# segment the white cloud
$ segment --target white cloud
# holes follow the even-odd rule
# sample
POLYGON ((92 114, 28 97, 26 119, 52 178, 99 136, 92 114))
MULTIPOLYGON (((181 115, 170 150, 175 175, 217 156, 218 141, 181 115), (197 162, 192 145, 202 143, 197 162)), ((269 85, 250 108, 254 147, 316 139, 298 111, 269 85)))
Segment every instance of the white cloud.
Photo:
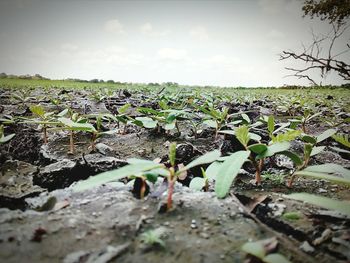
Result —
POLYGON ((140 28, 141 32, 144 34, 150 34, 153 30, 153 28, 151 24, 150 23, 147 23, 143 24, 140 28))
POLYGON ((64 43, 61 45, 61 49, 64 51, 69 52, 73 52, 78 50, 78 46, 71 43, 64 43))
POLYGON ((122 24, 116 19, 112 19, 105 22, 104 26, 104 30, 109 33, 124 33, 124 29, 122 24))
POLYGON ((140 30, 142 34, 149 36, 155 37, 168 35, 170 32, 169 30, 159 31, 154 30, 154 29, 151 23, 148 22, 140 26, 140 30))
POLYGON ((171 60, 175 61, 184 60, 188 59, 187 52, 187 51, 183 49, 167 48, 161 48, 157 53, 158 58, 166 60, 171 60))
POLYGON ((190 35, 194 38, 201 41, 206 40, 210 39, 209 38, 209 36, 205 27, 202 26, 198 26, 193 28, 190 30, 190 35))
POLYGON ((243 63, 242 62, 239 58, 220 54, 205 58, 201 61, 200 65, 203 65, 206 69, 213 70, 223 71, 231 73, 247 73, 251 71, 252 67, 243 63))

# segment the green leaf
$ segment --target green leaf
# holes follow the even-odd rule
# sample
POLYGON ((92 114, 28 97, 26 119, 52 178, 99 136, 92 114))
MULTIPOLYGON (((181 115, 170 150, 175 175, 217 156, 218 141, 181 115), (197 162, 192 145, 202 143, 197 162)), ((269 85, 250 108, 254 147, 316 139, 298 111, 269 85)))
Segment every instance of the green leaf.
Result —
POLYGON ((249 129, 248 126, 244 125, 243 125, 236 128, 235 133, 235 135, 240 142, 243 146, 247 147, 248 144, 250 139, 249 133, 249 129))
POLYGON ((215 187, 215 191, 218 198, 223 198, 227 195, 234 180, 238 174, 240 169, 244 163, 248 158, 250 154, 250 151, 237 151, 231 155, 222 163, 216 179, 215 187))
POLYGON ((128 158, 126 161, 130 164, 154 164, 154 162, 150 160, 141 159, 135 158, 128 158))
POLYGON ((296 139, 301 133, 301 131, 297 130, 290 130, 283 133, 279 134, 276 136, 272 138, 273 143, 278 142, 291 141, 296 139))
POLYGON ((306 143, 304 146, 304 158, 306 159, 310 157, 313 147, 313 145, 309 143, 306 143))
POLYGON ((242 114, 241 115, 243 119, 244 120, 249 124, 251 121, 248 115, 244 113, 242 114))
POLYGON ((11 140, 15 135, 16 134, 11 134, 9 135, 0 137, 0 143, 3 144, 11 140))
POLYGON ((318 172, 308 171, 305 168, 304 170, 298 171, 294 174, 296 175, 310 177, 319 179, 326 180, 340 184, 343 184, 350 185, 350 181, 349 177, 345 176, 338 176, 333 174, 327 173, 318 172))
POLYGON ((217 129, 217 125, 216 121, 212 120, 206 120, 202 122, 204 123, 202 124, 205 124, 212 128, 217 129))
POLYGON ((316 144, 317 142, 316 138, 312 136, 306 135, 304 135, 301 139, 306 142, 312 144, 316 144))
POLYGON ((248 149, 253 152, 257 154, 261 154, 267 150, 268 149, 267 145, 263 144, 255 144, 248 146, 248 149))
POLYGON ((260 142, 262 138, 260 138, 262 137, 254 133, 249 132, 248 135, 249 136, 251 140, 253 140, 257 142, 260 142))
POLYGON ((272 156, 277 153, 285 151, 289 149, 290 145, 290 143, 288 142, 281 142, 279 143, 275 143, 271 145, 267 146, 267 150, 261 154, 260 154, 255 158, 257 159, 261 159, 272 156))
POLYGON ((268 130, 270 134, 272 134, 274 130, 275 126, 275 123, 274 116, 269 116, 268 119, 268 130))
POLYGON ((119 180, 123 178, 144 172, 163 167, 161 164, 151 163, 137 163, 135 164, 130 164, 118 169, 98 174, 99 175, 91 176, 85 180, 79 182, 72 187, 73 191, 78 192, 83 191, 89 189, 93 187, 99 186, 108 182, 113 181, 119 180))
POLYGON ((171 124, 169 123, 174 123, 174 120, 176 120, 176 115, 175 114, 171 114, 169 115, 168 115, 166 119, 166 123, 171 124))
POLYGON ((335 134, 331 136, 333 137, 332 138, 339 143, 347 147, 348 148, 350 148, 350 145, 349 138, 348 134, 335 134))
POLYGON ((328 209, 337 211, 345 215, 350 216, 350 203, 348 202, 341 201, 321 196, 314 195, 306 193, 293 193, 295 194, 286 195, 287 198, 303 201, 308 203, 328 209))
POLYGON ((200 177, 194 177, 191 181, 189 187, 190 188, 194 190, 200 191, 201 190, 202 190, 205 185, 206 180, 204 178, 200 177))
POLYGON ((174 142, 170 144, 169 149, 169 160, 172 167, 176 166, 175 165, 176 157, 176 143, 174 142))
POLYGON ((145 128, 149 128, 151 129, 156 127, 158 122, 152 119, 153 118, 145 117, 136 117, 135 119, 138 121, 142 122, 142 124, 145 128))
POLYGON ((192 168, 196 166, 208 163, 211 163, 215 161, 221 156, 221 152, 218 150, 213 150, 215 151, 208 152, 205 154, 196 159, 185 166, 185 170, 191 169, 192 168))
POLYGON ((58 122, 59 121, 71 130, 78 131, 83 131, 96 132, 96 131, 93 125, 89 123, 82 123, 74 122, 70 119, 63 117, 59 118, 58 117, 58 122))
POLYGON ((159 115, 160 112, 151 108, 140 107, 136 109, 138 110, 136 111, 140 111, 138 112, 146 114, 151 114, 156 116, 159 115))
POLYGON ((313 147, 311 152, 310 157, 318 154, 324 150, 325 148, 325 146, 316 146, 318 147, 313 147))
POLYGON ((207 168, 205 172, 206 176, 207 176, 208 180, 216 180, 216 178, 222 163, 216 161, 212 163, 207 167, 207 168))
POLYGON ((44 117, 45 113, 45 112, 44 108, 40 105, 32 105, 34 106, 30 106, 30 108, 29 108, 32 113, 40 117, 44 117))
POLYGON ((350 170, 346 169, 341 166, 337 164, 331 163, 327 163, 329 164, 316 165, 312 166, 308 166, 304 171, 318 172, 325 173, 337 174, 349 179, 350 181, 350 170))
POLYGON ((269 263, 292 263, 281 254, 277 253, 273 253, 268 255, 262 259, 264 261, 262 262, 269 263))
MULTIPOLYGON (((279 127, 272 133, 275 134, 276 134, 282 130, 283 130, 289 126, 290 126, 291 123, 289 122, 285 122, 287 123, 279 123, 279 127)), ((294 128, 292 127, 289 128, 294 130, 294 128)))
POLYGON ((288 151, 283 151, 278 153, 286 156, 292 160, 295 164, 295 165, 300 166, 304 163, 303 162, 301 158, 299 156, 292 152, 288 151))
POLYGON ((62 117, 68 113, 69 111, 68 107, 67 109, 65 109, 56 115, 59 117, 62 117))
POLYGON ((265 249, 262 243, 258 241, 256 242, 248 242, 244 244, 243 245, 241 248, 245 253, 252 255, 260 259, 263 259, 265 255, 265 249))
POLYGON ((337 152, 342 153, 350 154, 350 151, 349 150, 345 150, 337 147, 328 147, 331 149, 337 152))
POLYGON ((173 130, 175 127, 175 122, 171 122, 173 123, 169 123, 165 124, 164 129, 167 130, 173 130))
POLYGON ((124 114, 131 106, 132 105, 128 103, 124 105, 119 108, 118 109, 118 113, 120 114, 124 114))
POLYGON ((160 107, 160 108, 164 110, 169 108, 166 101, 164 100, 160 100, 162 101, 158 101, 160 102, 158 103, 160 107))
POLYGON ((317 139, 317 143, 318 143, 330 137, 336 133, 337 131, 334 129, 329 129, 325 131, 321 134, 316 137, 317 139))
MULTIPOLYGON (((254 133, 249 132, 248 135, 250 137, 248 138, 257 142, 260 142, 262 138, 260 138, 262 137, 254 133)), ((236 135, 236 132, 232 130, 220 130, 219 133, 232 135, 236 135)))
POLYGON ((294 221, 294 220, 298 220, 302 217, 301 216, 300 212, 287 212, 283 214, 282 217, 287 220, 294 221))
POLYGON ((158 177, 158 173, 150 172, 145 173, 144 175, 148 181, 153 182, 151 183, 155 183, 156 182, 158 177))

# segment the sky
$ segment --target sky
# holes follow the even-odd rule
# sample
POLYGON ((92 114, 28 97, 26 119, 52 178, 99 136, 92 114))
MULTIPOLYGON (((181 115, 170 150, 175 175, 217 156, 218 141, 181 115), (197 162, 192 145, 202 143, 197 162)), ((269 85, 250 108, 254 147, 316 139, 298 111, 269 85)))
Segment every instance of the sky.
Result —
MULTIPOLYGON (((330 29, 328 24, 317 19, 302 18, 302 0, 174 0, 138 1, 98 0, 0 0, 0 71, 9 74, 38 74, 54 79, 76 78, 85 79, 99 79, 141 83, 158 82, 175 82, 185 85, 243 86, 248 87, 294 85, 307 85, 310 81, 285 76, 291 74, 283 68, 287 66, 305 66, 293 61, 279 61, 279 54, 284 50, 302 51, 302 44, 307 45, 312 42, 311 31, 320 34, 328 33, 330 29)), ((345 82, 334 74, 329 76, 322 82, 337 85, 345 82)), ((340 38, 335 47, 335 51, 343 50, 348 39, 340 38)))

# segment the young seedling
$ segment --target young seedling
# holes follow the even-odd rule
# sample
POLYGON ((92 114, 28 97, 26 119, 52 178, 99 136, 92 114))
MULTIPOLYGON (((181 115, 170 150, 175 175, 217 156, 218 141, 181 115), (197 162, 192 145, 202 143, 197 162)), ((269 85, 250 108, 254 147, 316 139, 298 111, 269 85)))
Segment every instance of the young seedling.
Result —
POLYGON ((147 115, 147 117, 136 117, 134 123, 139 126, 146 128, 157 128, 158 132, 160 132, 162 125, 168 133, 172 130, 176 128, 179 134, 180 132, 178 122, 180 120, 185 120, 185 117, 188 113, 184 110, 167 109, 158 111, 150 108, 139 107, 138 111, 147 115))
POLYGON ((19 103, 21 105, 25 105, 26 107, 28 103, 33 99, 35 99, 35 98, 31 96, 31 89, 30 89, 24 88, 26 89, 21 89, 17 91, 14 92, 11 96, 11 97, 14 101, 19 103))
POLYGON ((175 164, 176 156, 176 143, 172 143, 169 147, 169 159, 170 167, 166 169, 168 169, 168 174, 167 178, 168 184, 167 207, 167 211, 170 211, 172 208, 172 197, 175 183, 180 176, 182 177, 186 174, 188 170, 196 166, 208 163, 210 163, 216 160, 220 157, 220 151, 216 150, 209 152, 202 156, 189 163, 189 164, 185 166, 181 165, 182 166, 178 165, 177 168, 175 164))
POLYGON ((288 142, 275 142, 271 141, 270 144, 265 144, 260 142, 261 138, 256 134, 249 132, 249 126, 243 125, 237 128, 233 131, 222 131, 222 133, 235 135, 238 140, 247 151, 249 151, 249 159, 255 169, 255 184, 260 185, 261 183, 261 173, 263 168, 264 160, 265 158, 270 157, 280 152, 285 151, 291 146, 288 142), (254 144, 249 144, 251 140, 259 142, 254 144))
POLYGON ((304 147, 304 152, 302 157, 299 156, 293 152, 289 151, 285 151, 281 152, 280 153, 288 157, 293 161, 296 166, 296 170, 292 173, 291 177, 287 185, 288 187, 292 187, 293 182, 295 178, 298 174, 298 172, 306 168, 308 165, 311 157, 316 155, 323 151, 325 148, 325 146, 316 146, 317 144, 330 137, 336 133, 336 129, 329 129, 327 130, 321 134, 315 137, 307 135, 302 136, 301 139, 305 142, 304 147))
MULTIPOLYGON (((220 157, 220 151, 216 150, 207 153, 191 162, 185 166, 180 166, 175 164, 176 154, 176 144, 174 143, 169 146, 169 161, 170 167, 167 167, 163 164, 156 163, 148 160, 132 159, 128 160, 129 164, 119 169, 107 172, 91 177, 86 180, 78 182, 74 187, 73 190, 77 191, 81 191, 113 181, 129 177, 135 178, 133 177, 143 178, 143 181, 147 180, 154 181, 156 176, 162 176, 167 178, 168 185, 167 206, 167 211, 172 210, 172 197, 176 180, 190 169, 197 166, 213 162, 220 157)), ((141 187, 141 192, 143 188, 145 187, 141 187)), ((142 197, 142 192, 140 194, 142 197)))
MULTIPOLYGON (((303 111, 303 116, 298 117, 295 119, 290 119, 289 121, 295 125, 300 124, 301 124, 301 128, 303 132, 303 133, 307 133, 307 130, 306 125, 313 119, 323 114, 323 112, 321 111, 318 112, 313 114, 311 110, 309 109, 307 109, 303 111)), ((293 126, 292 128, 294 128, 293 126)))
POLYGON ((89 123, 87 119, 85 118, 80 117, 77 113, 72 113, 70 110, 70 118, 63 117, 59 117, 58 120, 62 126, 62 128, 69 131, 69 154, 74 154, 75 151, 74 146, 74 132, 79 131, 95 132, 95 129, 93 125, 89 123))
POLYGON ((118 108, 118 113, 115 117, 115 118, 117 121, 118 128, 120 128, 120 123, 122 123, 124 124, 124 128, 123 129, 122 134, 126 134, 127 125, 134 120, 127 115, 127 111, 131 106, 132 105, 128 103, 122 106, 123 107, 118 108))
POLYGON ((88 133, 89 131, 92 135, 91 139, 91 143, 90 147, 92 151, 95 151, 96 149, 96 142, 98 138, 104 135, 111 135, 117 133, 117 130, 113 130, 103 131, 103 125, 102 125, 104 120, 110 121, 113 120, 117 120, 114 115, 110 114, 92 114, 84 116, 89 119, 93 119, 95 120, 95 124, 94 129, 87 130, 88 133))
POLYGON ((48 144, 48 138, 47 131, 48 127, 53 125, 57 126, 59 123, 54 115, 56 113, 52 112, 45 112, 44 108, 40 105, 32 105, 34 106, 30 106, 30 110, 33 114, 36 117, 28 121, 31 123, 39 124, 42 128, 44 144, 48 144))
POLYGON ((210 127, 215 129, 215 140, 217 140, 219 132, 223 125, 225 125, 227 120, 228 114, 228 108, 224 107, 224 108, 220 110, 213 107, 202 107, 204 106, 198 108, 200 110, 208 116, 204 118, 204 121, 202 122, 210 127))
POLYGON ((203 191, 208 191, 209 185, 209 179, 206 174, 205 170, 201 167, 202 177, 194 177, 191 181, 189 187, 190 188, 194 190, 201 191, 203 189, 205 190, 203 191))
POLYGON ((141 234, 141 239, 140 237, 141 242, 142 242, 148 246, 152 247, 159 246, 163 248, 165 248, 165 244, 163 240, 161 239, 163 234, 163 232, 161 228, 153 230, 149 230, 141 234))

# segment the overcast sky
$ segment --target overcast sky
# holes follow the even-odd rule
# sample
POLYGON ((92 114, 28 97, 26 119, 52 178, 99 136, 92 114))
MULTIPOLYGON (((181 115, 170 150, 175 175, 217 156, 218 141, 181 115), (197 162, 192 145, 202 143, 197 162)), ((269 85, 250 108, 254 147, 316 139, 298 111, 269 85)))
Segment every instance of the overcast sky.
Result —
MULTIPOLYGON (((279 61, 279 53, 283 50, 301 50, 301 43, 308 44, 311 40, 310 31, 325 33, 330 29, 327 23, 302 17, 301 0, 273 0, 179 1, 160 0, 156 1, 50 0, 0 0, 0 72, 11 74, 38 74, 56 79, 69 78, 98 79, 134 82, 176 82, 183 84, 230 86, 280 86, 284 84, 308 84, 308 82, 283 77, 289 73, 283 67, 296 64, 279 61)), ((336 76, 329 76, 326 81, 333 84, 343 83, 336 76)), ((336 48, 340 50, 344 48, 345 40, 341 40, 336 48)))

